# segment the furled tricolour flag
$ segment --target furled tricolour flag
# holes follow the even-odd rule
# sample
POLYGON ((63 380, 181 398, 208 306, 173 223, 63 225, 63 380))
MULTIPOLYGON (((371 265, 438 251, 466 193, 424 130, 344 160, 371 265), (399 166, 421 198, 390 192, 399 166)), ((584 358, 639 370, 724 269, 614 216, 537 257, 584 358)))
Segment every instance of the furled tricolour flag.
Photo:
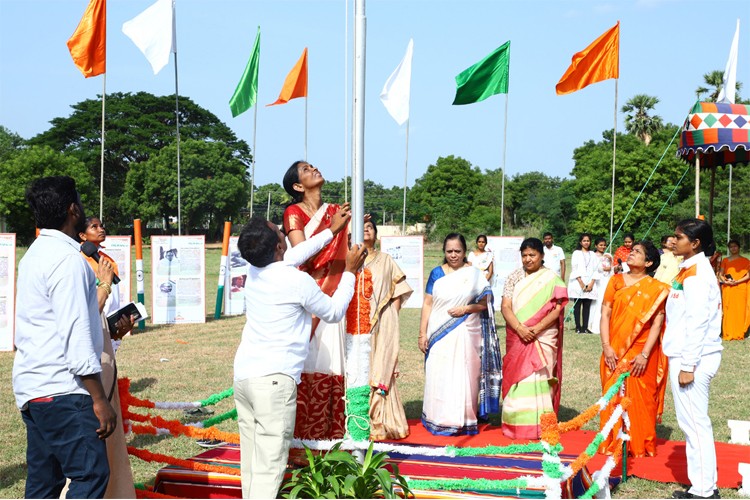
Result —
POLYGON ((400 126, 409 119, 410 107, 410 92, 411 70, 413 51, 413 39, 409 40, 405 56, 385 83, 380 95, 381 100, 388 112, 400 126))
POLYGON ((619 78, 619 20, 616 25, 604 33, 582 51, 574 54, 571 64, 555 87, 558 95, 568 94, 582 89, 591 84, 605 80, 619 78))
POLYGON ((174 6, 174 0, 157 0, 156 2, 132 19, 124 23, 122 27, 123 33, 130 38, 147 59, 153 70, 154 74, 158 74, 161 69, 168 64, 170 52, 176 52, 174 6))
POLYGON ((250 109, 255 104, 257 99, 258 85, 259 60, 260 42, 260 27, 258 27, 255 41, 250 58, 246 66, 240 81, 237 86, 229 102, 233 118, 250 109))
POLYGON ((308 68, 307 67, 307 48, 305 48, 300 58, 287 76, 284 83, 278 99, 274 102, 266 106, 270 106, 287 103, 290 100, 301 97, 307 97, 308 68))
POLYGON ((739 18, 737 21, 736 30, 731 47, 729 56, 723 78, 723 86, 717 98, 717 102, 731 103, 735 104, 736 86, 736 76, 738 52, 740 21, 739 18))
POLYGON ((459 105, 475 103, 497 94, 508 94, 509 75, 510 41, 508 41, 479 62, 468 68, 455 77, 457 88, 453 105, 459 105))
POLYGON ((106 72, 106 0, 90 0, 89 4, 73 34, 67 42, 68 47, 74 63, 86 78, 96 76, 106 72))

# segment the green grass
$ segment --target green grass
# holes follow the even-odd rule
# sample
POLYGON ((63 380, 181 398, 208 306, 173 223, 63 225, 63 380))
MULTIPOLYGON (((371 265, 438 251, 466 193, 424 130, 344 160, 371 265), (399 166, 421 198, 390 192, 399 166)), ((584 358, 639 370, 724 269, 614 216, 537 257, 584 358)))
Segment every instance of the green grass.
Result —
MULTIPOLYGON (((244 323, 244 317, 225 317, 213 321, 220 249, 208 248, 206 254, 207 275, 206 288, 207 324, 147 326, 146 332, 125 338, 118 353, 119 376, 131 378, 133 395, 155 401, 196 401, 232 386, 232 364, 244 323)), ((560 420, 570 419, 597 400, 601 394, 598 368, 601 351, 598 336, 569 334, 573 327, 567 324, 564 346, 563 383, 560 420)), ((0 498, 22 498, 26 474, 25 463, 25 429, 15 405, 10 383, 13 353, 0 353, 0 374, 6 382, 0 397, 0 440, 5 443, 0 452, 0 498)), ((750 399, 738 380, 750 372, 750 358, 746 342, 726 342, 722 366, 712 384, 711 413, 716 441, 729 441, 728 419, 747 419, 750 414, 750 399)), ((417 347, 420 310, 406 309, 401 312, 401 330, 400 377, 398 381, 408 418, 419 418, 421 411, 424 372, 422 354, 417 347)), ((203 450, 190 439, 139 435, 132 438, 130 445, 183 458, 198 454, 203 450)), ((614 498, 668 498, 678 486, 631 478, 613 493, 614 498)), ((671 395, 668 390, 663 423, 656 428, 660 437, 676 440, 684 440, 676 422, 671 395)), ((131 458, 136 482, 151 482, 162 465, 131 458)), ((427 245, 424 267, 428 273, 442 258, 438 245, 427 245)), ((146 280, 146 305, 150 308, 150 256, 144 248, 146 280)), ((180 411, 160 411, 163 417, 188 422, 180 411)), ((221 402, 214 409, 218 413, 230 410, 234 402, 230 399, 221 402)), ((221 430, 237 432, 236 422, 230 421, 218 425, 221 430)), ((497 313, 498 332, 504 347, 504 320, 497 313)), ((738 498, 737 490, 721 490, 723 498, 738 498)), ((586 429, 598 430, 598 420, 587 424, 586 429)))

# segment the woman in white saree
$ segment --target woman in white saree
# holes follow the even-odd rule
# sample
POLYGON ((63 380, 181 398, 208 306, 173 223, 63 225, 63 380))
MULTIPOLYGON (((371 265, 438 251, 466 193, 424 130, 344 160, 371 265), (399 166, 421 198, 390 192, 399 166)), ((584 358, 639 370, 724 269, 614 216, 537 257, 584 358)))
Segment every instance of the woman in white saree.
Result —
POLYGON ((445 255, 444 263, 432 271, 428 280, 420 324, 419 347, 425 354, 425 387, 422 418, 423 425, 432 433, 438 435, 478 434, 478 419, 486 419, 490 413, 499 412, 499 396, 501 380, 501 361, 497 336, 495 331, 491 289, 483 273, 466 262, 466 241, 460 234, 452 233, 445 238, 443 248, 445 255))

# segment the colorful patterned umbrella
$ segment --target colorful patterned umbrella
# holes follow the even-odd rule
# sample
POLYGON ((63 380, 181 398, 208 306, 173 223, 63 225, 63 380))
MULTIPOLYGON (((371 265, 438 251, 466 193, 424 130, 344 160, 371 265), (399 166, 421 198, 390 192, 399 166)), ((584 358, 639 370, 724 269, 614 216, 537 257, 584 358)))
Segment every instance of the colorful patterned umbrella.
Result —
POLYGON ((694 166, 696 162, 696 154, 700 152, 700 167, 707 169, 729 164, 746 163, 750 160, 750 106, 737 104, 702 102, 697 102, 688 116, 683 126, 677 154, 684 160, 694 166))

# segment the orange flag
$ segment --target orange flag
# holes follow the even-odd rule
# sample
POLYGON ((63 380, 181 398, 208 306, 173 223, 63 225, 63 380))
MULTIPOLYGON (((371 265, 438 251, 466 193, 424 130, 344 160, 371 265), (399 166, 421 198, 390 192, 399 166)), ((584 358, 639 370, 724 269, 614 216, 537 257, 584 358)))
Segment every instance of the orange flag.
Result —
POLYGON ((73 61, 86 78, 96 76, 106 72, 106 0, 90 0, 89 4, 73 34, 67 42, 73 61))
POLYGON ((307 48, 305 48, 300 58, 294 67, 289 73, 286 78, 278 99, 274 102, 266 106, 288 103, 289 100, 300 97, 307 97, 307 83, 308 79, 307 60, 307 48))
POLYGON ((590 84, 609 79, 619 79, 619 20, 616 25, 603 34, 582 51, 577 53, 573 56, 571 64, 556 86, 556 94, 561 95, 568 94, 582 89, 590 84))

